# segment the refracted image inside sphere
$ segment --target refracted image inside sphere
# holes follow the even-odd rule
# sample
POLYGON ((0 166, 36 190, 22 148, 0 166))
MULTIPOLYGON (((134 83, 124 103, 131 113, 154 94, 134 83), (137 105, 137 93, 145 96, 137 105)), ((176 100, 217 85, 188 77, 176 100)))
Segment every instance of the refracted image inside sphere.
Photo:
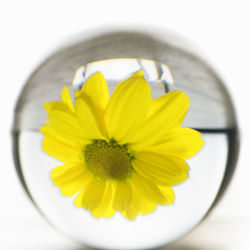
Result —
POLYGON ((78 207, 82 207, 90 211, 94 217, 99 218, 103 216, 109 218, 119 211, 126 219, 135 220, 138 216, 154 212, 158 205, 168 205, 174 203, 174 192, 172 187, 181 183, 188 178, 189 167, 186 160, 197 154, 204 144, 201 133, 193 129, 181 127, 189 107, 189 99, 183 91, 171 91, 157 98, 151 98, 151 89, 142 70, 130 74, 128 78, 118 83, 112 95, 109 95, 108 85, 103 75, 99 72, 92 74, 79 90, 74 91, 75 100, 72 100, 68 89, 64 86, 61 96, 61 101, 54 101, 44 104, 48 117, 45 124, 40 129, 44 136, 42 147, 45 153, 65 163, 52 170, 51 177, 55 185, 61 188, 61 194, 68 196, 76 195, 73 203, 78 207))
POLYGON ((43 63, 27 81, 16 106, 13 133, 14 156, 18 173, 24 187, 31 199, 48 221, 65 234, 79 242, 90 247, 110 249, 143 249, 152 248, 167 244, 179 238, 196 226, 207 214, 224 191, 232 175, 237 155, 237 126, 231 100, 219 78, 207 64, 182 46, 177 46, 176 40, 137 33, 115 33, 92 38, 83 42, 59 51, 43 63), (171 102, 160 112, 152 102, 158 103, 169 95, 171 102), (101 88, 92 88, 91 79, 95 78, 105 82, 101 88), (169 133, 168 143, 165 143, 165 131, 173 131, 173 124, 178 124, 178 138, 175 132, 169 133), (169 157, 162 158, 163 153, 161 145, 164 141, 169 157), (168 172, 164 165, 167 161, 168 172), (190 105, 186 104, 189 96, 190 105), (183 108, 178 108, 181 102, 183 108))

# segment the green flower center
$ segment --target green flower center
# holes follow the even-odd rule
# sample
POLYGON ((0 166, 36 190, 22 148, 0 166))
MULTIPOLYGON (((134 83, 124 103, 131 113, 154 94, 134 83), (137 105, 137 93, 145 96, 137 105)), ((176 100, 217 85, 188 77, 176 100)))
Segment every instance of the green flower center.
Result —
POLYGON ((131 176, 133 169, 132 164, 133 156, 128 150, 127 145, 119 145, 113 138, 109 142, 102 140, 96 140, 91 144, 87 145, 84 150, 84 154, 85 162, 88 168, 97 176, 103 179, 111 181, 114 180, 124 180, 131 176))

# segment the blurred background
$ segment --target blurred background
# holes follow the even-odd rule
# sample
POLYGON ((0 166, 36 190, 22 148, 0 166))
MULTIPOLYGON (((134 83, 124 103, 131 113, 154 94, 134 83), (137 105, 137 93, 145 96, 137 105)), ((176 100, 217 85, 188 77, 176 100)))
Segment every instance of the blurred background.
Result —
POLYGON ((142 30, 157 29, 171 31, 189 40, 197 46, 198 50, 217 71, 224 81, 231 95, 236 109, 241 135, 241 149, 236 171, 230 186, 220 202, 200 225, 185 237, 169 246, 161 249, 180 250, 212 250, 216 249, 229 250, 237 249, 242 250, 250 249, 250 183, 249 179, 250 173, 249 158, 250 126, 249 109, 250 105, 249 90, 250 28, 249 1, 237 0, 218 1, 180 0, 170 1, 166 0, 144 1, 135 0, 119 1, 110 0, 102 1, 93 0, 89 1, 77 0, 67 1, 59 0, 16 1, 10 0, 1 3, 0 14, 0 28, 1 32, 0 47, 0 68, 2 83, 2 88, 0 93, 1 109, 0 141, 1 153, 0 195, 1 199, 0 210, 0 249, 6 250, 13 249, 37 250, 44 249, 78 250, 82 248, 61 235, 46 223, 32 204, 24 192, 16 174, 12 157, 11 140, 11 129, 14 112, 14 105, 25 82, 34 69, 49 55, 66 42, 92 32, 105 29, 110 30, 117 30, 121 28, 142 30))

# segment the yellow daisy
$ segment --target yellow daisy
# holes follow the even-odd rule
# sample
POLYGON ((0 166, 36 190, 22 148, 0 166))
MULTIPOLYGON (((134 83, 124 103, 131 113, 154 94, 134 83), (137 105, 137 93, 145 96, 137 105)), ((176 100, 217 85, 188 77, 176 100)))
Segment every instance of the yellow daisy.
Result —
POLYGON ((118 211, 128 219, 135 219, 138 214, 147 214, 153 212, 158 205, 172 204, 174 200, 173 186, 181 183, 188 178, 189 167, 185 160, 195 155, 203 145, 203 141, 199 132, 189 128, 180 127, 188 110, 189 104, 189 98, 181 91, 172 91, 159 98, 151 99, 150 87, 143 76, 143 72, 139 71, 133 74, 126 80, 119 83, 111 97, 109 95, 108 86, 102 74, 98 72, 92 75, 79 91, 75 92, 75 104, 71 99, 68 89, 64 87, 62 91, 61 102, 54 101, 49 103, 45 103, 45 108, 49 116, 46 124, 41 128, 44 138, 42 143, 43 149, 46 153, 65 163, 53 169, 51 173, 52 180, 61 190, 61 195, 70 196, 77 194, 74 200, 75 206, 84 208, 91 211, 92 215, 98 218, 103 216, 107 218, 111 217, 118 211))

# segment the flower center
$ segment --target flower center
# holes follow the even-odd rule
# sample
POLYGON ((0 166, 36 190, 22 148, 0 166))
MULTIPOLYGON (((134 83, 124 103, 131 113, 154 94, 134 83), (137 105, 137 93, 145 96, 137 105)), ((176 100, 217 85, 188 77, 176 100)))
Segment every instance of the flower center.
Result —
POLYGON ((133 156, 128 150, 127 145, 119 145, 113 138, 108 142, 101 140, 95 140, 92 144, 88 144, 85 148, 84 152, 85 162, 88 168, 97 176, 109 181, 116 180, 124 180, 131 176, 133 169, 131 162, 133 160, 133 156))

